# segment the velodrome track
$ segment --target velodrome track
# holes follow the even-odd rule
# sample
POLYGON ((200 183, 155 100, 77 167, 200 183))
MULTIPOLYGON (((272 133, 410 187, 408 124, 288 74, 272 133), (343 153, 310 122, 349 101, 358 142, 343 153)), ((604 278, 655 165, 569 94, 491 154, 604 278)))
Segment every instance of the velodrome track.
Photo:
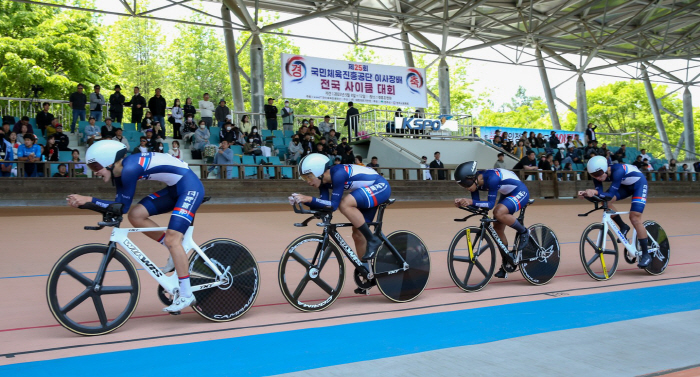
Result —
MULTIPOLYGON (((590 222, 600 221, 600 211, 585 219, 575 216, 593 207, 587 202, 575 200, 539 200, 527 210, 526 225, 541 221, 554 229, 562 246, 561 264, 556 278, 546 286, 531 286, 517 272, 505 280, 494 279, 483 291, 471 294, 459 290, 447 275, 446 250, 454 234, 465 225, 452 220, 465 215, 446 202, 395 203, 386 210, 384 232, 407 228, 421 236, 431 251, 431 276, 427 289, 413 303, 392 303, 373 288, 371 296, 356 296, 349 271, 342 296, 326 311, 303 314, 289 305, 280 292, 277 280, 278 259, 288 243, 302 234, 321 231, 318 227, 296 228, 292 224, 303 219, 286 205, 204 205, 197 214, 195 240, 200 243, 216 237, 230 237, 248 245, 258 260, 262 277, 261 290, 254 307, 239 320, 223 323, 208 322, 189 309, 178 317, 162 313, 155 282, 141 270, 141 298, 133 317, 120 329, 103 337, 80 337, 59 326, 48 310, 45 294, 46 276, 59 257, 72 247, 89 242, 106 243, 109 231, 85 231, 82 226, 93 225, 100 219, 96 213, 68 208, 44 207, 1 208, 3 243, 0 268, 0 375, 112 375, 192 372, 210 375, 269 375, 299 371, 301 375, 480 375, 509 372, 518 375, 639 375, 657 373, 676 375, 700 375, 700 266, 698 214, 700 198, 651 199, 645 211, 645 218, 659 221, 671 238, 671 262, 665 273, 654 277, 622 261, 615 277, 605 283, 592 280, 583 270, 578 253, 580 234, 590 222)), ((167 250, 138 233, 132 238, 152 259, 164 265, 167 250)), ((630 201, 623 201, 618 208, 627 211, 630 201)), ((168 216, 160 216, 155 221, 165 225, 168 216)), ((349 231, 341 234, 350 241, 349 231)))

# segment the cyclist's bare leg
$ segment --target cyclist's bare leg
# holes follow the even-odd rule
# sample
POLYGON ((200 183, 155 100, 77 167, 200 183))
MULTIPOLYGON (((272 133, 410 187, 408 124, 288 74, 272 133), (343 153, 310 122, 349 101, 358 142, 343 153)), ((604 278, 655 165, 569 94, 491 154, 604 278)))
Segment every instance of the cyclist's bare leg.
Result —
MULTIPOLYGON (((619 215, 614 215, 616 216, 611 216, 611 219, 621 228, 625 228, 621 225, 628 225, 624 223, 621 216, 619 215)), ((612 197, 608 202, 608 207, 612 210, 616 212, 618 212, 616 208, 612 203, 616 201, 616 197, 612 197)), ((632 217, 630 212, 630 221, 632 217)), ((624 233, 624 229, 620 229, 623 231, 624 233)))
POLYGON ((184 235, 178 231, 169 229, 166 232, 164 244, 168 249, 172 257, 178 277, 181 277, 189 275, 189 271, 186 254, 182 244, 184 235))
POLYGON ((367 242, 365 238, 362 234, 359 229, 358 229, 353 226, 352 229, 352 237, 354 241, 355 245, 355 249, 358 256, 358 258, 362 258, 364 255, 366 251, 367 242))
POLYGON ((630 221, 634 227, 638 235, 638 238, 647 238, 647 233, 643 223, 642 214, 642 213, 634 211, 630 211, 629 216, 630 221))
POLYGON ((503 223, 499 221, 496 222, 491 224, 496 232, 501 240, 501 241, 506 247, 507 250, 508 246, 508 241, 505 235, 505 229, 506 225, 503 223))
MULTIPOLYGON (((158 227, 159 225, 150 219, 148 211, 142 204, 137 204, 129 210, 128 214, 128 218, 132 226, 139 228, 145 228, 158 227)), ((143 234, 156 241, 159 241, 163 234, 160 230, 155 232, 144 232, 143 234)))
POLYGON ((346 195, 341 201, 339 208, 340 212, 345 215, 353 226, 352 228, 353 232, 353 240, 355 241, 356 251, 359 258, 365 255, 367 241, 364 236, 359 230, 360 227, 365 224, 364 216, 357 207, 357 203, 355 199, 352 195, 346 195))

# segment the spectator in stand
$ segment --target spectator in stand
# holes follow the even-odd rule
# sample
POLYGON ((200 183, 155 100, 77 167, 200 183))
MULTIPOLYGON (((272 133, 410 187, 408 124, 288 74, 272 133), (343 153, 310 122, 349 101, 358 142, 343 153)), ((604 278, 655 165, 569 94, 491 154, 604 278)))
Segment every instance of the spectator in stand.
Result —
POLYGON ((616 151, 614 155, 616 160, 620 163, 624 163, 624 159, 626 155, 626 145, 624 144, 623 143, 617 151, 616 151))
POLYGON ((320 142, 320 141, 322 137, 321 135, 317 133, 317 131, 315 127, 313 128, 309 127, 309 133, 311 134, 312 138, 312 140, 315 144, 320 142))
POLYGON ((301 140, 303 140, 305 136, 308 132, 308 128, 302 124, 302 125, 297 133, 301 140))
POLYGON ((44 156, 43 161, 52 161, 56 162, 59 161, 59 150, 56 144, 54 135, 47 139, 42 155, 44 156))
POLYGON ((189 97, 187 97, 183 109, 183 111, 185 115, 185 119, 186 119, 188 114, 193 117, 197 113, 196 109, 193 105, 193 100, 189 97))
POLYGON ((646 149, 641 149, 640 151, 640 155, 644 160, 645 158, 649 161, 651 161, 653 160, 651 156, 648 154, 647 153, 646 149))
POLYGON ((215 111, 215 118, 217 122, 217 127, 222 127, 223 125, 226 121, 226 116, 231 114, 230 110, 226 105, 226 101, 223 99, 221 99, 218 106, 215 111))
POLYGON ((338 165, 342 163, 342 159, 338 157, 336 157, 333 162, 334 165, 338 165))
POLYGON ((46 135, 46 127, 51 124, 52 120, 54 119, 54 115, 49 112, 50 104, 46 101, 42 106, 42 111, 36 114, 36 124, 38 128, 42 133, 42 135, 46 135))
POLYGON ((104 139, 108 138, 110 139, 114 138, 116 129, 119 129, 113 125, 111 117, 106 117, 105 119, 105 123, 106 124, 101 127, 101 137, 104 139))
POLYGON ((71 94, 69 98, 69 105, 72 110, 72 114, 71 133, 75 133, 75 125, 79 118, 81 122, 86 120, 86 115, 85 108, 88 101, 86 96, 83 91, 83 85, 78 83, 77 91, 71 94))
POLYGON ((182 139, 182 126, 184 123, 184 114, 183 109, 180 104, 180 100, 176 98, 171 109, 171 114, 173 122, 173 139, 182 139))
POLYGON ((18 152, 17 151, 18 161, 24 162, 24 177, 35 177, 39 176, 38 167, 36 162, 41 161, 41 147, 35 144, 35 139, 33 134, 27 134, 24 140, 24 144, 19 145, 18 152))
POLYGON ((587 158, 588 159, 591 153, 595 154, 596 156, 598 153, 598 148, 594 146, 594 142, 592 141, 588 141, 588 144, 586 148, 585 149, 585 155, 587 158))
POLYGON ((134 87, 134 94, 129 102, 125 102, 123 106, 131 107, 132 109, 131 123, 133 123, 138 125, 142 123, 143 113, 144 109, 146 106, 146 101, 144 97, 140 93, 139 87, 134 87))
POLYGON ((551 131, 550 136, 548 141, 548 145, 549 149, 545 149, 547 153, 553 153, 558 149, 559 141, 558 137, 556 135, 555 131, 551 131))
MULTIPOLYGON (((303 138, 301 142, 303 149, 303 155, 305 156, 309 154, 314 152, 316 150, 310 133, 306 133, 303 138)), ((354 155, 353 157, 353 162, 354 160, 354 155)))
POLYGON ((644 163, 641 155, 638 155, 635 160, 632 164, 633 166, 637 167, 640 171, 644 171, 646 167, 644 163))
POLYGON ((126 146, 127 150, 130 150, 130 146, 127 138, 123 137, 123 130, 120 128, 115 128, 115 135, 113 139, 120 142, 126 146))
POLYGON ((152 113, 149 111, 147 111, 146 114, 141 123, 141 131, 145 133, 145 130, 151 129, 155 120, 154 119, 152 113))
POLYGON ((585 132, 585 138, 586 142, 598 140, 596 138, 596 134, 595 130, 597 126, 591 123, 588 123, 587 128, 585 132))
POLYGON ((234 129, 233 125, 229 122, 225 122, 222 127, 219 136, 220 140, 226 140, 229 144, 229 146, 235 142, 235 141, 238 137, 237 133, 234 129))
MULTIPOLYGON (((607 156, 607 155, 609 151, 606 143, 603 143, 601 147, 599 149, 600 155, 607 156)), ((597 139, 596 142, 597 144, 597 139)))
POLYGON ((513 150, 512 154, 513 153, 517 159, 521 160, 525 157, 527 152, 527 148, 525 147, 524 142, 523 140, 519 140, 517 145, 513 150))
POLYGON ((508 140, 503 146, 502 148, 508 153, 512 153, 514 146, 512 141, 508 140))
POLYGON ((56 127, 56 131, 53 135, 55 138, 59 151, 70 151, 73 149, 69 148, 70 140, 67 134, 63 133, 63 128, 61 124, 57 124, 56 127))
MULTIPOLYGON (((538 171, 538 169, 535 152, 531 150, 529 150, 524 158, 519 161, 513 168, 513 170, 538 171)), ((526 176, 526 180, 530 178, 529 176, 526 176)), ((533 180, 535 176, 531 176, 533 180)))
POLYGON ((259 144, 256 144, 255 139, 249 136, 246 140, 247 141, 244 145, 244 155, 261 156, 262 152, 259 144))
POLYGON ((497 157, 497 161, 494 164, 494 169, 499 168, 507 169, 504 159, 505 154, 503 153, 498 153, 497 157))
MULTIPOLYGON (((191 149, 198 150, 203 150, 206 145, 208 144, 210 136, 210 132, 207 128, 206 120, 202 119, 199 123, 199 127, 196 131, 194 135, 194 141, 191 149)), ((203 101, 200 101, 200 105, 203 101)), ((211 122, 211 117, 210 120, 211 122)))
POLYGON ((199 101, 199 107, 201 119, 205 124, 207 130, 211 127, 212 123, 213 112, 215 111, 215 107, 212 102, 209 101, 209 94, 204 92, 203 100, 199 101))
POLYGON ((318 134, 322 136, 320 132, 318 127, 315 125, 315 121, 313 118, 309 118, 309 127, 310 129, 314 129, 316 132, 318 134))
MULTIPOLYGON (((356 137, 358 132, 359 113, 358 109, 354 108, 354 104, 351 100, 348 104, 348 109, 346 112, 346 117, 345 124, 348 128, 348 132, 356 137)), ((415 118, 420 118, 420 114, 417 110, 415 118)))
POLYGON ((76 177, 87 177, 86 172, 87 172, 87 168, 85 164, 80 159, 80 153, 77 149, 73 149, 75 150, 72 150, 72 157, 71 161, 73 164, 73 170, 75 174, 76 177))
POLYGON ((248 139, 253 138, 255 143, 258 145, 262 145, 262 137, 258 132, 257 127, 252 127, 251 131, 247 137, 248 139))
POLYGON ((322 155, 328 156, 330 156, 329 155, 326 149, 323 144, 319 143, 315 145, 316 149, 315 153, 324 154, 322 155))
POLYGON ((145 137, 147 141, 147 145, 151 151, 155 151, 155 149, 157 141, 154 137, 154 134, 152 129, 148 129, 145 133, 145 137))
POLYGON ((366 165, 367 167, 374 168, 374 169, 379 168, 378 159, 376 156, 374 156, 371 158, 371 162, 366 165))
POLYGON ((198 128, 196 123, 195 123, 193 118, 193 114, 189 113, 188 113, 186 117, 185 122, 183 125, 182 134, 183 140, 186 142, 191 140, 198 128))
POLYGON ((667 171, 672 172, 676 172, 678 171, 677 160, 675 159, 671 159, 668 163, 664 165, 667 169, 667 171))
POLYGON ((535 141, 536 148, 545 148, 546 143, 542 133, 538 133, 536 138, 535 141))
POLYGON ((167 107, 165 98, 161 96, 161 89, 156 87, 155 91, 155 95, 149 99, 148 104, 149 109, 153 116, 153 120, 160 122, 162 128, 165 124, 165 112, 167 107))
POLYGON ((46 130, 45 137, 47 137, 51 135, 56 133, 56 127, 59 123, 59 122, 58 118, 54 118, 49 125, 46 126, 46 130))
POLYGON ((106 103, 104 96, 100 94, 100 89, 101 89, 99 85, 94 85, 94 92, 90 94, 89 101, 90 117, 94 117, 98 121, 102 121, 102 116, 103 108, 105 107, 106 103))
POLYGON ((499 136, 501 136, 501 132, 500 129, 498 129, 494 131, 494 139, 497 136, 501 137, 499 136))
POLYGON ((537 140, 535 134, 536 133, 531 131, 527 139, 529 143, 532 148, 537 148, 537 144, 536 146, 537 140))
POLYGON ((338 147, 335 143, 331 142, 328 143, 328 148, 329 154, 331 157, 331 159, 336 158, 336 157, 341 159, 342 161, 342 156, 340 155, 338 151, 338 147))
POLYGON ((213 163, 214 164, 208 167, 208 172, 210 173, 214 172, 217 178, 232 178, 233 176, 233 166, 226 166, 225 168, 226 170, 225 177, 222 177, 220 174, 218 165, 233 165, 233 160, 234 154, 230 147, 230 143, 226 140, 221 140, 217 153, 214 156, 213 163))
POLYGON ((440 155, 441 156, 439 151, 438 151, 434 153, 434 159, 430 164, 430 168, 433 169, 441 169, 436 171, 434 170, 431 174, 431 176, 437 176, 438 181, 439 180, 446 180, 446 171, 444 170, 444 165, 440 159, 440 155))
POLYGON ((12 172, 13 164, 11 163, 1 163, 7 161, 14 161, 14 157, 12 144, 6 139, 5 130, 0 128, 0 177, 10 177, 12 172))
MULTIPOLYGON (((560 161, 554 160, 553 161, 552 171, 558 172, 562 170, 562 166, 560 165, 560 161)), ((557 173, 557 177, 559 181, 560 180, 562 179, 562 175, 561 173, 557 173)))
POLYGON ((362 161, 363 161, 363 159, 361 155, 356 155, 354 164, 357 165, 361 166, 365 166, 362 161))
POLYGON ((422 170, 422 179, 425 180, 432 180, 431 174, 429 168, 428 170, 427 157, 422 155, 420 163, 420 166, 422 170))
POLYGON ((281 115, 282 116, 283 130, 286 131, 293 131, 294 115, 294 111, 295 110, 291 109, 289 100, 285 100, 281 115))
POLYGON ((337 152, 341 157, 345 155, 345 151, 349 148, 351 148, 347 142, 347 138, 346 137, 342 137, 341 139, 341 143, 337 145, 337 152))
POLYGON ((320 134, 325 137, 328 137, 333 126, 330 122, 330 118, 329 114, 324 116, 324 121, 319 123, 318 127, 319 131, 320 134))
POLYGON ((239 126, 239 130, 246 136, 251 132, 252 128, 249 115, 245 114, 241 117, 241 118, 239 126))
POLYGON ((58 172, 54 173, 52 177, 69 177, 66 164, 61 163, 61 164, 58 165, 58 172))
MULTIPOLYGON (((2 123, 2 129, 5 139, 9 139, 9 135, 11 131, 12 132, 10 125, 12 124, 4 121, 2 123)), ((14 119, 13 120, 14 122, 14 119)))
POLYGON ((36 139, 36 135, 35 135, 31 132, 29 132, 29 129, 30 125, 24 125, 24 124, 20 126, 20 131, 17 135, 19 139, 23 140, 26 134, 27 135, 31 135, 35 137, 36 139))
POLYGON ((252 131, 247 134, 249 135, 244 135, 237 126, 233 126, 234 138, 233 144, 232 142, 231 145, 237 145, 244 146, 246 142, 246 138, 253 133, 252 132, 252 131))
POLYGON ((160 122, 156 120, 153 126, 153 138, 154 136, 156 142, 164 142, 165 138, 166 138, 165 131, 162 127, 160 122))
POLYGON ((301 157, 303 152, 303 148, 300 142, 299 135, 294 135, 288 146, 288 154, 290 163, 295 164, 298 162, 301 157))
POLYGON ((159 153, 165 153, 164 143, 162 142, 157 142, 155 147, 153 151, 159 153))
POLYGON ((573 139, 573 143, 575 148, 582 148, 584 147, 583 143, 580 139, 578 134, 575 134, 573 139))
POLYGON ((126 100, 124 95, 121 94, 121 89, 119 85, 115 85, 114 90, 116 92, 109 96, 109 117, 116 121, 117 123, 121 124, 123 120, 123 112, 124 104, 126 100))
POLYGON ((566 141, 564 144, 565 149, 567 150, 571 147, 575 148, 575 146, 573 143, 573 137, 572 135, 568 135, 567 134, 566 141))
POLYGON ((23 116, 13 127, 13 131, 19 134, 29 133, 34 134, 34 131, 32 126, 29 122, 29 118, 27 116, 23 116), (22 126, 26 126, 26 131, 22 131, 22 126))
POLYGON ((652 171, 654 170, 648 159, 644 158, 642 160, 644 171, 652 171))
POLYGON ((335 130, 331 128, 329 132, 328 136, 326 136, 327 140, 328 140, 329 144, 332 143, 336 145, 338 144, 337 134, 335 130))
POLYGON ((146 137, 141 135, 139 145, 134 148, 133 153, 135 154, 146 153, 151 152, 151 149, 148 145, 148 141, 146 137))
POLYGON ((273 98, 268 98, 268 103, 264 106, 264 110, 266 119, 267 127, 268 130, 277 130, 278 126, 277 119, 278 110, 276 106, 273 105, 274 101, 273 98))
POLYGON ((18 158, 18 150, 19 146, 23 144, 22 140, 18 139, 17 135, 15 132, 11 131, 8 138, 7 139, 10 143, 13 149, 13 156, 16 161, 18 158))
POLYGON ((503 147, 502 140, 500 136, 495 136, 493 140, 493 145, 499 148, 501 148, 503 147))
POLYGON ((608 163, 608 166, 612 166, 613 162, 614 163, 612 159, 612 154, 609 150, 605 150, 605 156, 608 163))
MULTIPOLYGON (((562 174, 563 179, 567 180, 568 181, 574 180, 574 173, 569 173, 567 174, 562 174)), ((572 164, 570 163, 566 163, 563 170, 566 171, 573 171, 572 164)))
POLYGON ((342 163, 345 164, 354 164, 355 162, 355 157, 353 148, 349 148, 345 150, 345 154, 342 157, 342 163))
POLYGON ((583 163, 583 161, 580 156, 579 153, 578 149, 576 149, 572 146, 570 146, 567 153, 565 157, 562 161, 562 163, 566 164, 567 163, 574 163, 579 164, 583 163))
POLYGON ((182 153, 181 153, 179 141, 175 140, 171 142, 171 147, 168 152, 171 155, 176 158, 180 160, 182 160, 182 153))
POLYGON ((83 141, 89 146, 91 146, 93 142, 101 138, 100 130, 95 124, 95 118, 91 116, 89 119, 89 124, 85 128, 84 132, 83 141))

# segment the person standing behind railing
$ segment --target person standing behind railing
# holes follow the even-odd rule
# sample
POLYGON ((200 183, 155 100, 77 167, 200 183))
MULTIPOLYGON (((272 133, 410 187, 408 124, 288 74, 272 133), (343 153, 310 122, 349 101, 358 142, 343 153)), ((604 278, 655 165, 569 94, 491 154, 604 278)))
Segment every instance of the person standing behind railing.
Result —
POLYGON ((121 94, 121 89, 119 85, 115 85, 114 90, 116 92, 109 96, 109 112, 110 118, 114 119, 116 123, 121 124, 123 119, 123 109, 125 101, 125 96, 121 94))
POLYGON ((69 105, 72 110, 72 114, 71 133, 75 133, 75 125, 78 118, 82 121, 86 121, 86 114, 85 107, 87 103, 87 96, 83 92, 83 85, 78 83, 77 91, 71 94, 69 98, 69 105))
POLYGON ((207 130, 211 127, 212 123, 213 112, 215 111, 215 107, 212 102, 209 101, 209 94, 204 92, 203 100, 199 101, 199 105, 201 120, 205 122, 205 126, 207 130))
POLYGON ((144 97, 140 93, 139 87, 134 87, 134 94, 129 102, 124 103, 124 106, 128 106, 132 108, 131 123, 141 124, 143 118, 144 110, 146 106, 146 101, 144 97))
POLYGON ((293 129, 294 117, 294 111, 290 106, 290 102, 286 99, 285 104, 285 105, 282 110, 282 114, 283 130, 286 131, 292 131, 293 129))
POLYGON ((356 138, 358 133, 357 127, 358 127, 359 114, 359 110, 355 109, 354 104, 351 100, 348 104, 348 109, 346 115, 345 126, 348 127, 348 134, 350 138, 352 134, 356 138))
POLYGON ((94 92, 90 94, 90 105, 89 103, 90 111, 90 116, 95 118, 97 122, 98 121, 102 121, 102 115, 103 109, 106 103, 104 96, 100 94, 100 89, 101 89, 100 85, 94 85, 94 92))
POLYGON ((268 98, 268 104, 264 105, 264 109, 266 120, 268 130, 277 130, 278 126, 277 119, 278 110, 276 106, 273 105, 275 99, 271 98, 268 98))
POLYGON ((184 116, 183 108, 180 105, 180 100, 176 98, 174 101, 173 106, 171 110, 173 121, 173 139, 183 139, 181 134, 184 116))
POLYGON ((51 124, 51 123, 54 118, 53 114, 49 113, 50 104, 47 102, 43 103, 43 110, 36 115, 36 122, 37 126, 41 131, 43 135, 46 135, 46 127, 51 124))
POLYGON ((165 112, 167 107, 165 98, 161 96, 161 89, 156 87, 155 91, 155 95, 149 99, 148 104, 149 109, 153 116, 154 120, 160 123, 164 130, 165 128, 165 112))

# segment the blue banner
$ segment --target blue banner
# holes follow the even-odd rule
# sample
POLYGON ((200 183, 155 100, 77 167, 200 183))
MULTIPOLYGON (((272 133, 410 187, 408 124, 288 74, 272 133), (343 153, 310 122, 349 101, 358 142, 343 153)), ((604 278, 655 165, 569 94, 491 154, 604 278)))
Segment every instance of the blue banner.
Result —
POLYGON ((549 139, 551 131, 555 131, 560 144, 565 143, 568 135, 578 135, 582 143, 584 143, 584 133, 575 131, 535 129, 523 128, 484 127, 480 127, 480 134, 482 139, 492 141, 496 131, 501 130, 501 136, 504 142, 509 140, 516 144, 524 132, 528 133, 524 136, 528 137, 530 132, 534 132, 536 136, 540 132, 547 141, 549 139))

